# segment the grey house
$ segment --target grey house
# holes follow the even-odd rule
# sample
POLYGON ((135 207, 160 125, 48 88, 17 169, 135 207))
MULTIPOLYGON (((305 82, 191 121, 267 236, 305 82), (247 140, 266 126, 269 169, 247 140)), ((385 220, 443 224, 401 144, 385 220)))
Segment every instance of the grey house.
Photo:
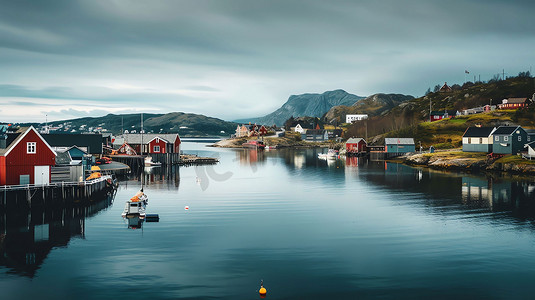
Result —
POLYGON ((462 148, 463 152, 480 152, 491 153, 493 149, 493 140, 492 135, 496 128, 494 127, 468 127, 463 135, 462 142, 462 148))
POLYGON ((312 141, 316 142, 321 141, 327 141, 329 138, 328 133, 326 130, 318 129, 306 129, 304 133, 301 134, 302 141, 303 140, 308 142, 312 141))
POLYGON ((385 152, 389 152, 400 153, 415 152, 415 144, 413 138, 385 138, 385 152))
POLYGON ((506 154, 516 154, 524 150, 525 145, 527 142, 528 133, 520 126, 500 126, 494 131, 493 136, 493 153, 506 154))

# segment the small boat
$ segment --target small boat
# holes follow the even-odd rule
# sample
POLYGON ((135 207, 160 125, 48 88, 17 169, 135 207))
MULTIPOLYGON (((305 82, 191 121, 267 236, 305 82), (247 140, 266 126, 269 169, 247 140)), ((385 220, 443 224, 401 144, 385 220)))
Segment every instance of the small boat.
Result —
POLYGON ((122 214, 122 217, 139 217, 140 219, 144 219, 146 214, 145 215, 145 210, 146 206, 148 203, 148 197, 143 192, 143 190, 141 190, 129 200, 127 200, 125 206, 124 210, 122 214))
POLYGON ((250 148, 258 149, 263 150, 265 147, 265 143, 264 145, 263 141, 255 140, 251 140, 244 143, 242 145, 243 147, 250 148))
POLYGON ((161 163, 159 162, 154 162, 152 161, 152 157, 148 156, 144 158, 144 163, 146 167, 152 167, 161 166, 161 163))
POLYGON ((328 152, 326 153, 319 153, 318 156, 319 159, 325 159, 323 160, 330 159, 336 159, 338 156, 338 151, 334 149, 328 149, 328 152))

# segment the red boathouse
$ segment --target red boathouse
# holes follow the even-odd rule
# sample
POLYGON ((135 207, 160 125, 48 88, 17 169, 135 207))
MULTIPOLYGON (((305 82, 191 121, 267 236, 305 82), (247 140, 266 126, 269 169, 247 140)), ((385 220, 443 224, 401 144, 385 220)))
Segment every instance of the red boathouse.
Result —
POLYGON ((0 185, 38 184, 46 184, 50 183, 51 175, 51 166, 55 165, 56 154, 50 146, 33 127, 20 128, 16 133, 6 133, 4 137, 6 141, 0 148, 0 185))

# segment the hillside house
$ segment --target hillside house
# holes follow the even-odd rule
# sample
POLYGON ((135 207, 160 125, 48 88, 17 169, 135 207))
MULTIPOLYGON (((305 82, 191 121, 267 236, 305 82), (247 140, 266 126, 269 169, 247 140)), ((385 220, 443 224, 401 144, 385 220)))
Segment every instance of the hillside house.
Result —
POLYGON ((496 128, 494 127, 470 127, 466 129, 463 135, 462 142, 462 150, 465 152, 480 152, 491 153, 493 148, 493 140, 492 135, 496 128))
POLYGON ((447 118, 453 118, 457 116, 460 116, 461 114, 459 111, 455 110, 445 110, 443 111, 432 111, 430 116, 430 120, 432 121, 436 121, 447 118))
POLYGON ((328 139, 331 140, 337 140, 341 139, 343 132, 343 130, 341 129, 334 129, 330 130, 326 130, 328 131, 328 139))
POLYGON ((493 133, 493 153, 506 154, 516 154, 522 151, 525 147, 527 140, 528 133, 521 127, 519 126, 499 126, 493 133))
POLYGON ((301 134, 305 133, 305 129, 300 125, 302 124, 297 124, 293 130, 295 132, 297 132, 301 134))
POLYGON ((443 86, 439 89, 439 92, 451 92, 452 90, 452 88, 446 84, 448 83, 446 81, 443 86))
POLYGON ((497 104, 500 109, 515 109, 522 108, 527 106, 531 103, 531 99, 527 98, 510 98, 506 99, 503 99, 501 104, 497 104))
POLYGON ((249 132, 248 128, 243 125, 238 125, 236 130, 235 132, 235 136, 238 138, 243 137, 247 137, 249 132))
POLYGON ((463 115, 468 115, 482 113, 486 110, 485 109, 484 107, 475 107, 477 108, 472 108, 464 110, 460 113, 463 115))
POLYGON ((267 135, 268 131, 268 129, 263 125, 261 125, 258 130, 258 134, 262 136, 263 136, 267 135))
POLYGON ((366 114, 347 114, 346 117, 346 123, 351 123, 356 121, 360 121, 368 119, 368 115, 366 114))
POLYGON ((535 141, 534 141, 525 145, 525 148, 529 149, 527 155, 530 159, 535 158, 535 141))
POLYGON ((385 138, 385 150, 383 151, 390 153, 402 153, 415 152, 415 146, 414 139, 412 138, 385 138))
POLYGON ((349 153, 354 153, 365 152, 367 149, 367 145, 366 141, 362 138, 351 138, 346 141, 346 152, 349 153))
POLYGON ((306 129, 304 133, 301 134, 302 141, 303 140, 309 142, 315 142, 324 141, 328 140, 328 133, 326 130, 320 129, 306 129))
POLYGON ((0 185, 49 184, 51 179, 51 166, 55 165, 56 152, 52 148, 33 126, 25 128, 20 128, 16 133, 3 133, 0 142, 0 185))

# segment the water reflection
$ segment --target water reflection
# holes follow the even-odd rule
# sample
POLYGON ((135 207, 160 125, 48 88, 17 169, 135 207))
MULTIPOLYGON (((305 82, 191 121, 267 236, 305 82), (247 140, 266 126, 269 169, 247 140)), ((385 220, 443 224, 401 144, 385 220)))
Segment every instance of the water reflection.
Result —
POLYGON ((498 178, 488 177, 489 178, 463 176, 461 190, 463 203, 473 207, 484 207, 488 208, 492 211, 515 210, 521 208, 525 211, 531 209, 533 199, 535 199, 535 183, 526 181, 516 181, 506 180, 502 178, 498 178))
POLYGON ((129 216, 125 218, 125 220, 127 224, 129 229, 142 229, 142 227, 144 220, 142 219, 138 216, 129 216))
POLYGON ((177 165, 172 166, 166 165, 155 167, 145 167, 144 169, 140 169, 138 173, 133 172, 126 176, 119 179, 122 181, 122 185, 128 185, 128 181, 137 181, 141 186, 141 182, 146 186, 151 186, 151 188, 162 189, 174 190, 178 190, 180 185, 180 167, 177 165))
POLYGON ((34 277, 44 260, 54 248, 67 246, 72 238, 85 238, 85 219, 95 215, 112 204, 114 197, 114 193, 99 201, 94 202, 89 205, 60 209, 46 210, 18 211, 0 212, 0 265, 8 268, 9 272, 30 277, 34 277))

